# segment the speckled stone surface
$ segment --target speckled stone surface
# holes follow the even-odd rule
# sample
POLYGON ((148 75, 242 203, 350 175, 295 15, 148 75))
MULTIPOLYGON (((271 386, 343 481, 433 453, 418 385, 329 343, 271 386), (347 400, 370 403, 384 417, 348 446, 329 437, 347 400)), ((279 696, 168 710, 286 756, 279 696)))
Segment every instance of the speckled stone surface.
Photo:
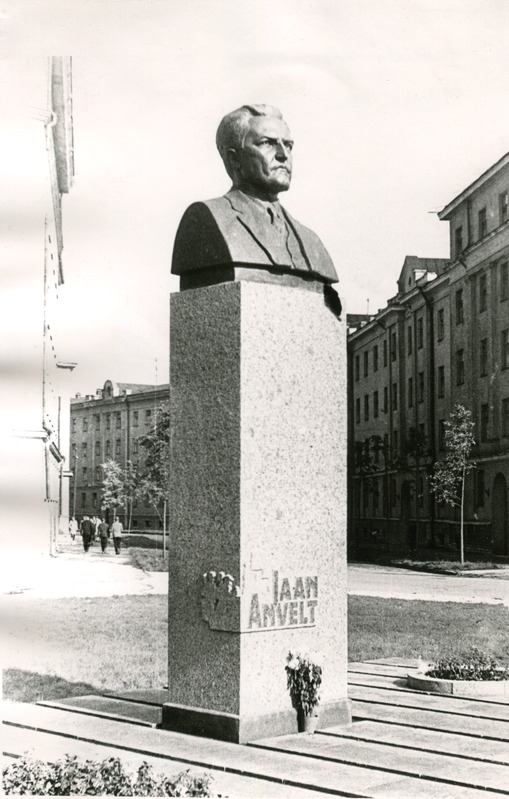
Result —
POLYGON ((346 595, 346 328, 326 306, 321 293, 266 283, 241 281, 178 293, 171 297, 171 438, 172 446, 169 600, 169 704, 234 715, 241 720, 294 714, 286 687, 285 663, 288 651, 319 650, 324 656, 322 702, 346 706, 347 644, 346 595), (202 615, 203 574, 211 571, 228 573, 239 587, 240 607, 237 630, 212 629, 210 595, 206 622, 202 615))

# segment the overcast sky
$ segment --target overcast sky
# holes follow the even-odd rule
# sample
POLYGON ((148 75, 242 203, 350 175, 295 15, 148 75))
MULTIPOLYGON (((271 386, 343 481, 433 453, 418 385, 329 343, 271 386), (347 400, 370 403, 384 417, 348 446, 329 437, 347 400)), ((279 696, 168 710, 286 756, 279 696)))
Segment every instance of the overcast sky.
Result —
POLYGON ((9 98, 45 68, 45 55, 72 55, 76 184, 64 200, 65 331, 63 357, 80 363, 71 378, 73 390, 92 392, 108 378, 129 382, 155 382, 155 358, 158 362, 158 383, 168 380, 168 297, 178 287, 169 274, 173 239, 180 217, 190 202, 222 195, 230 185, 214 146, 215 130, 222 115, 244 103, 268 103, 280 107, 295 138, 293 186, 281 200, 297 219, 317 232, 331 254, 340 278, 339 290, 350 313, 378 310, 396 291, 396 282, 405 256, 448 257, 447 227, 435 213, 509 149, 509 0, 203 0, 68 0, 64 2, 0 0, 3 29, 1 65, 10 67, 9 98))

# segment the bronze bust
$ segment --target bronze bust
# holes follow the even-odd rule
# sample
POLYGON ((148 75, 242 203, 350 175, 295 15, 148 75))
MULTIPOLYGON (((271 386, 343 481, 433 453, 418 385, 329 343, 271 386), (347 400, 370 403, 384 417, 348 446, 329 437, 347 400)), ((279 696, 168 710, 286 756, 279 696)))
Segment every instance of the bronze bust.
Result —
POLYGON ((229 192, 222 197, 192 204, 184 214, 176 235, 172 263, 172 273, 181 276, 181 288, 198 286, 229 279, 227 275, 239 270, 266 270, 275 274, 290 274, 328 286, 338 280, 332 260, 317 235, 291 217, 278 201, 279 192, 288 190, 291 184, 293 139, 279 109, 265 105, 245 105, 225 116, 219 126, 216 138, 217 146, 233 185, 229 192))

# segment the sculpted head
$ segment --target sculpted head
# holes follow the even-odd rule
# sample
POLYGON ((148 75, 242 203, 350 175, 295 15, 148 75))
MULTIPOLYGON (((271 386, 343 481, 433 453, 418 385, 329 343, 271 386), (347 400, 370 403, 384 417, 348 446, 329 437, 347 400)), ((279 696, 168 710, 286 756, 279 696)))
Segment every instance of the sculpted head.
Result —
POLYGON ((276 200, 279 192, 288 190, 291 182, 293 141, 288 128, 277 108, 267 105, 245 105, 225 116, 219 125, 216 136, 216 142, 218 149, 234 187, 240 189, 246 193, 264 200, 276 200))

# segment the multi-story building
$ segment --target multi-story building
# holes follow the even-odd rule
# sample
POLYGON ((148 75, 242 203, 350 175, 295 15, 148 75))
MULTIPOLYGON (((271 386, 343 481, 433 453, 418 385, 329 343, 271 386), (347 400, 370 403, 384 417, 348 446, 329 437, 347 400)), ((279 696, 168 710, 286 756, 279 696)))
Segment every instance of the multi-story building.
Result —
MULTIPOLYGON (((156 411, 160 406, 169 404, 169 384, 159 386, 114 382, 107 379, 102 389, 98 389, 94 395, 78 396, 71 399, 70 464, 74 476, 71 480, 70 501, 70 514, 80 520, 84 515, 95 516, 101 515, 103 472, 101 465, 108 460, 115 460, 124 470, 129 460, 140 471, 143 466, 143 448, 139 446, 139 438, 147 434, 153 426, 156 411)), ((157 530, 163 527, 162 521, 153 506, 137 500, 134 504, 131 525, 133 529, 157 530)), ((121 508, 118 513, 120 520, 127 526, 126 508, 121 508)), ((106 511, 107 520, 112 521, 110 512, 106 511)))
POLYGON ((38 60, 26 68, 25 80, 19 82, 18 115, 14 114, 15 124, 5 126, 5 135, 13 137, 9 147, 4 145, 7 202, 3 206, 3 275, 0 323, 2 330, 2 379, 0 391, 3 411, 1 467, 3 545, 8 548, 22 548, 25 552, 55 552, 59 528, 67 531, 68 479, 66 459, 68 439, 67 391, 63 377, 76 365, 69 360, 60 324, 66 310, 66 293, 63 258, 63 196, 71 190, 74 178, 74 160, 71 59, 66 57, 38 60))
POLYGON ((472 412, 477 442, 471 457, 476 466, 467 477, 465 513, 465 542, 467 553, 509 557, 508 483, 509 474, 509 153, 452 200, 438 215, 450 224, 450 260, 407 257, 398 280, 398 292, 376 316, 356 318, 349 332, 349 541, 351 553, 407 553, 426 548, 449 550, 457 549, 459 528, 456 510, 437 502, 428 485, 434 464, 444 452, 444 424, 455 405, 461 404, 472 412))

